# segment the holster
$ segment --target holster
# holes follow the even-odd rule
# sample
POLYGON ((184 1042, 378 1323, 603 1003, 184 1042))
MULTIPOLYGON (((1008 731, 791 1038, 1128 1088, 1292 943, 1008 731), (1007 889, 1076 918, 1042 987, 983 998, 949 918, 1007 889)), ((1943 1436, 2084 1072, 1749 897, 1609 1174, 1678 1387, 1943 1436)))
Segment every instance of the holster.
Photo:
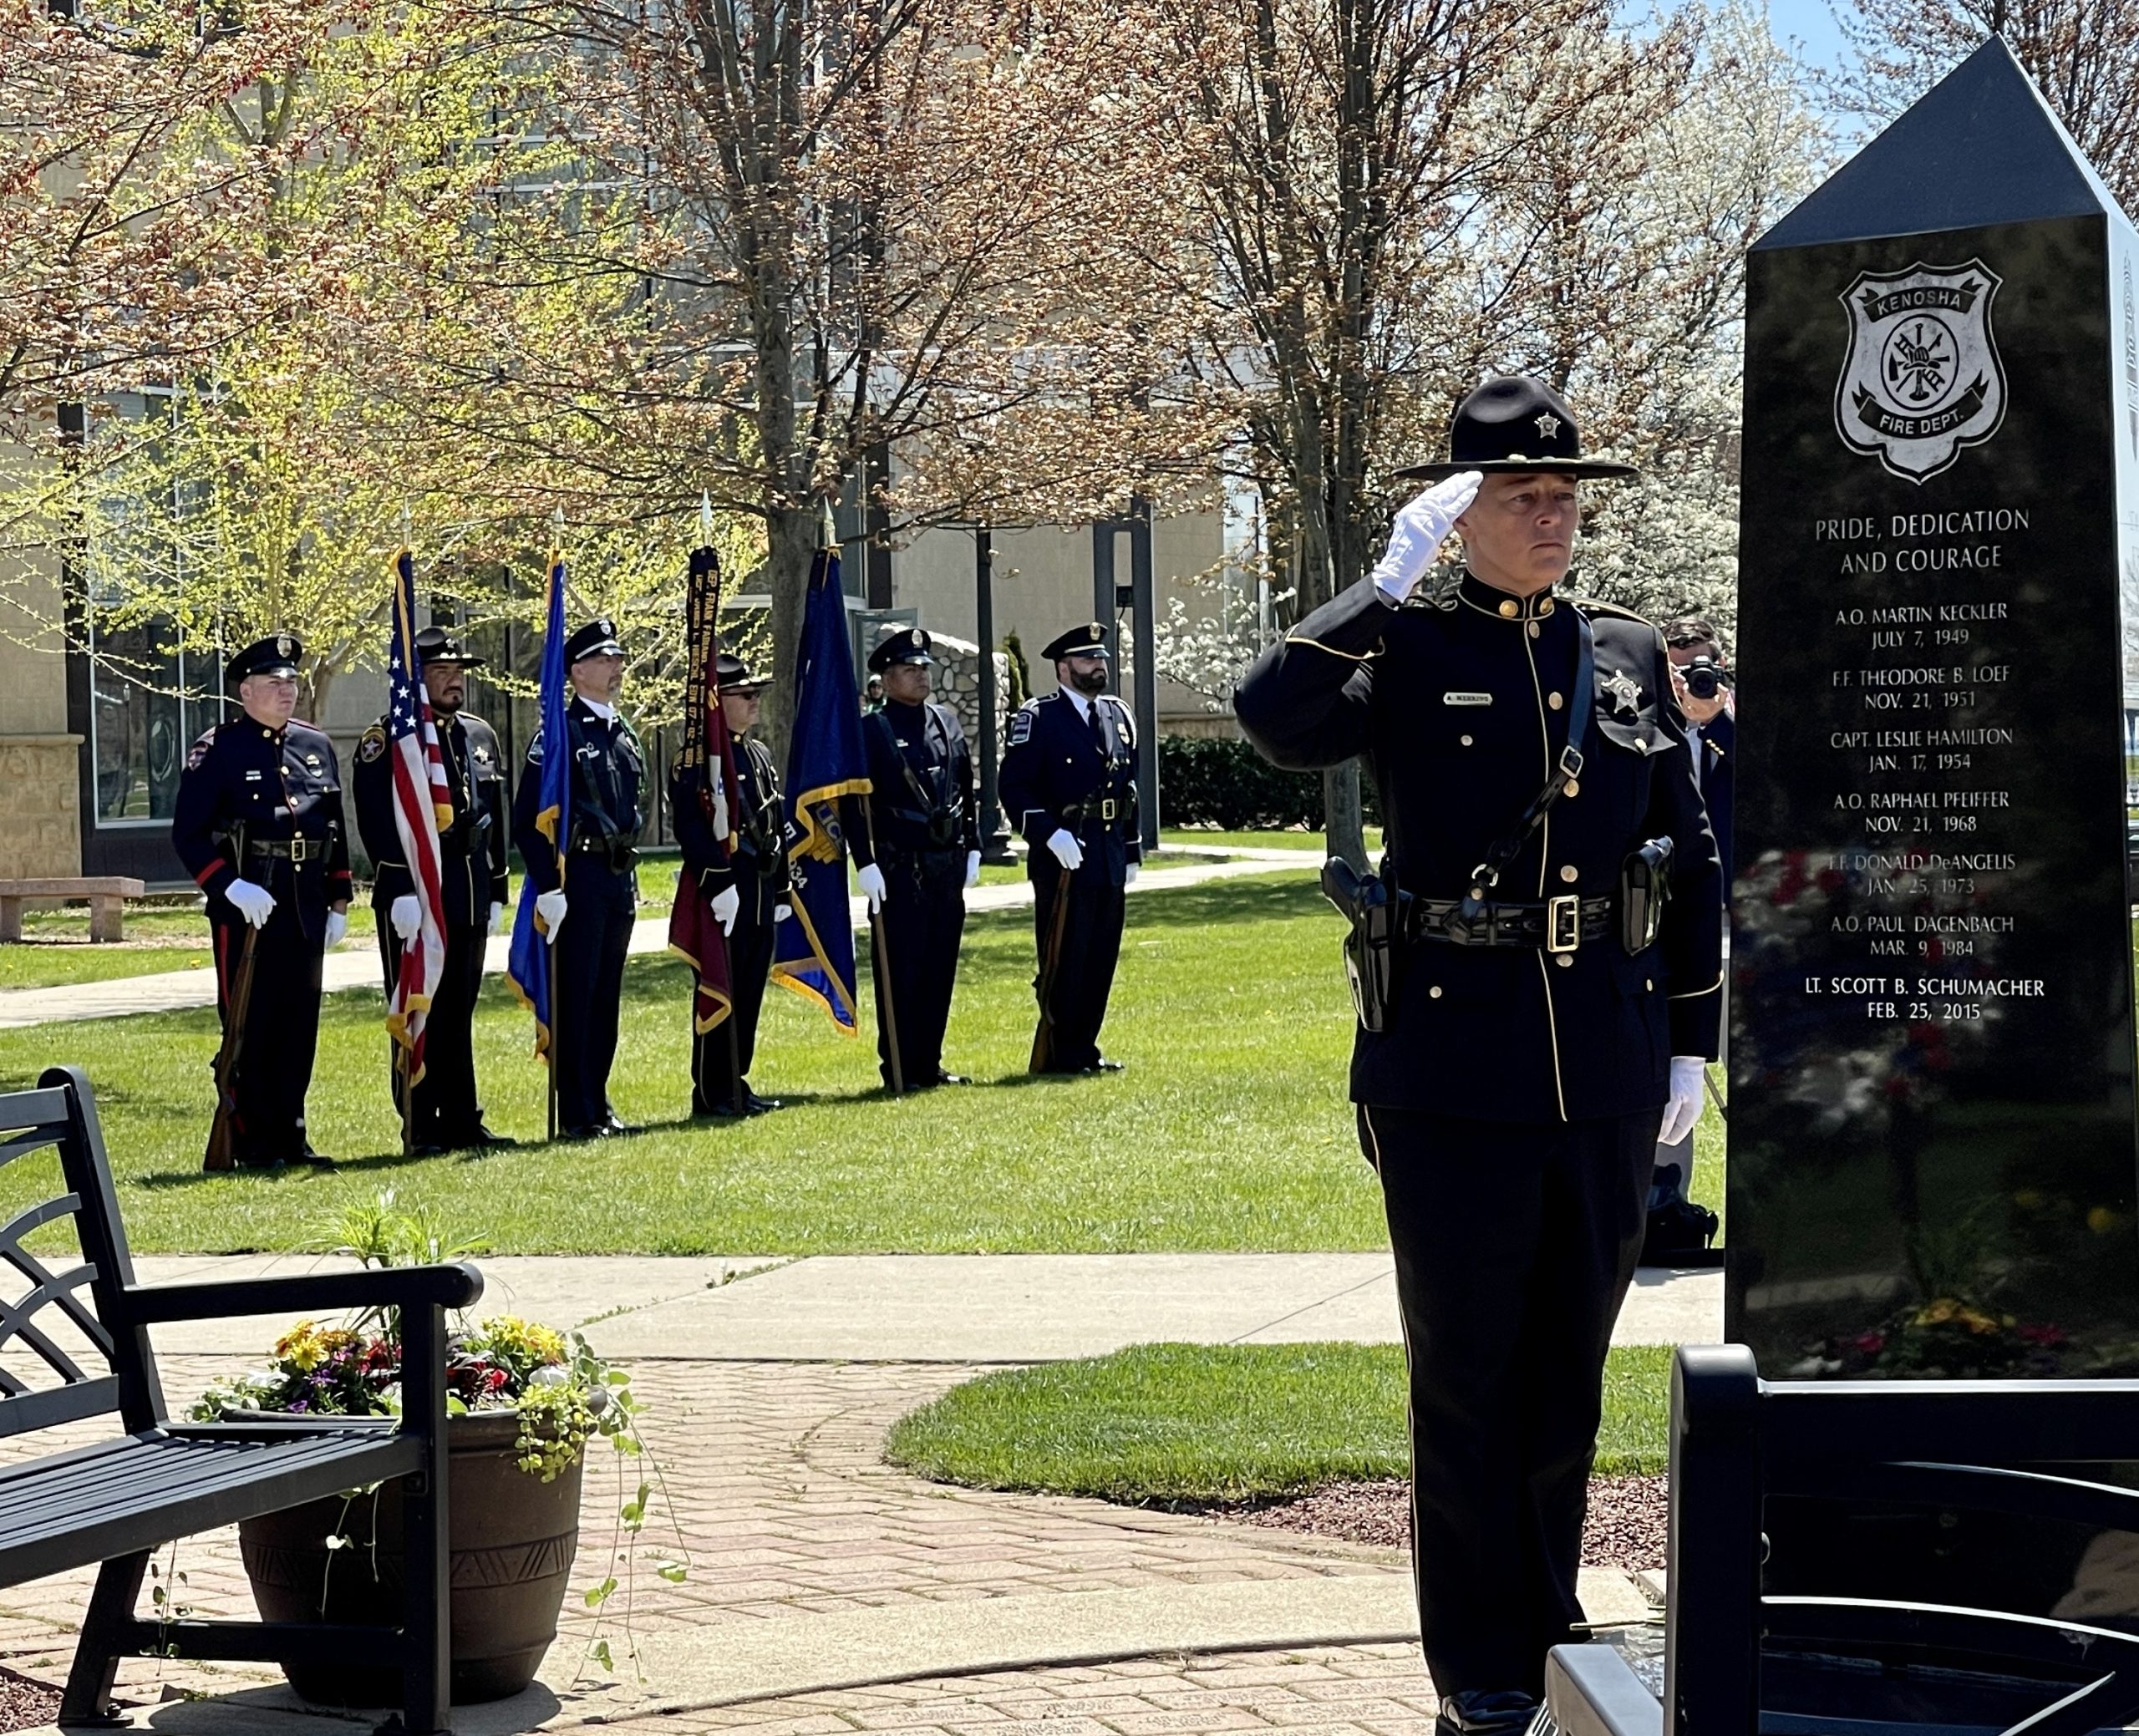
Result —
POLYGON ((1399 983, 1401 894, 1385 876, 1361 876, 1344 858, 1332 857, 1326 861, 1321 877, 1322 890, 1349 924, 1343 948, 1348 985, 1360 1028, 1375 1033, 1385 1029, 1393 1008, 1399 983))
POLYGON ((1674 849, 1674 840, 1664 837, 1650 840, 1627 857, 1623 866, 1620 889, 1621 940, 1623 949, 1631 957, 1654 945, 1659 936, 1664 909, 1669 895, 1669 867, 1674 849))

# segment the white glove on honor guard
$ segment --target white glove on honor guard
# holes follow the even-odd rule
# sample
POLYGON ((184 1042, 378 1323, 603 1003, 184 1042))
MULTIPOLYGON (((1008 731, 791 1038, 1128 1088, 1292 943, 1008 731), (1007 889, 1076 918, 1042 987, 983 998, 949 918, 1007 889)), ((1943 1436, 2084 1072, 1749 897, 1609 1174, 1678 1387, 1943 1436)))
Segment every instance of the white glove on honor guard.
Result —
POLYGON ((241 878, 233 881, 225 891, 226 899, 255 929, 264 926, 276 905, 276 899, 263 887, 241 878))
POLYGON ((1395 607, 1407 600, 1432 563, 1453 524, 1474 500, 1483 479, 1481 472, 1466 471, 1435 484, 1407 503, 1396 515, 1386 551, 1370 575, 1375 588, 1385 602, 1395 607))
POLYGON ((414 895, 404 895, 394 900, 389 910, 389 920, 395 933, 404 942, 413 940, 419 931, 421 925, 421 912, 419 901, 414 895))
POLYGON ((1674 1145, 1692 1131, 1701 1111, 1705 1062, 1698 1057, 1674 1056, 1669 1062, 1669 1094, 1659 1136, 1659 1145, 1674 1145))
POLYGON ((859 869, 856 875, 856 884, 867 898, 870 913, 874 915, 881 911, 886 901, 887 891, 886 881, 880 865, 872 863, 859 869))
POLYGON ((1081 866, 1083 857, 1081 847, 1076 839, 1065 829, 1058 828, 1046 840, 1046 846, 1064 870, 1074 871, 1081 866))
POLYGON ((793 915, 793 910, 788 902, 782 901, 775 903, 773 908, 773 921, 776 923, 790 920, 793 915))
POLYGON ((567 895, 561 887, 540 894, 536 900, 536 910, 546 927, 546 941, 551 944, 555 944, 558 930, 566 916, 567 910, 567 895))
POLYGON ((1139 862, 1132 861, 1126 864, 1125 869, 1125 886, 1136 884, 1141 865, 1139 862))
POLYGON ((506 932, 508 906, 502 902, 494 902, 490 905, 487 926, 489 934, 498 935, 506 932))
POLYGON ((975 850, 968 852, 964 884, 964 888, 968 891, 977 886, 979 881, 982 860, 981 851, 975 850))
POLYGON ((324 930, 324 942, 327 948, 331 949, 338 946, 346 936, 348 926, 348 918, 345 911, 330 909, 327 915, 324 930))
POLYGON ((739 911, 739 890, 731 886, 715 896, 710 901, 710 909, 721 926, 724 935, 731 935, 739 911))

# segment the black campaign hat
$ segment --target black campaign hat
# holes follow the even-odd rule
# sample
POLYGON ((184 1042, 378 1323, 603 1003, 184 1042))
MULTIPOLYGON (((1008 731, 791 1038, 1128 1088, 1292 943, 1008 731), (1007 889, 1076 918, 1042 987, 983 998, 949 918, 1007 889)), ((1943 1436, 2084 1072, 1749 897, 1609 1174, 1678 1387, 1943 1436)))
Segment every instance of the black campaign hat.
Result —
POLYGON ((450 665, 468 667, 484 667, 486 659, 467 650, 464 640, 439 626, 433 625, 422 629, 416 636, 415 650, 422 666, 450 665))
POLYGON ((754 693, 770 685, 772 677, 753 677, 746 662, 739 656, 724 652, 716 657, 715 677, 721 693, 754 693))
POLYGON ((1503 377, 1488 380, 1461 400, 1451 423, 1449 461, 1413 465, 1395 471, 1398 479, 1433 481, 1473 470, 1486 473, 1548 472, 1586 480, 1632 479, 1639 474, 1631 464, 1583 457, 1578 423, 1565 399, 1542 382, 1526 377, 1503 377))
POLYGON ((1108 630, 1102 622, 1093 620, 1080 623, 1062 633, 1044 647, 1041 655, 1051 662, 1073 657, 1109 657, 1108 630))
POLYGON ((894 664, 933 664, 931 635, 917 626, 888 634, 872 648, 866 661, 871 673, 881 673, 894 664))
POLYGON ((607 617, 597 617, 580 627, 567 638, 565 647, 565 660, 568 665, 589 657, 607 654, 622 655, 623 650, 614 622, 607 617))
POLYGON ((241 649, 228 660, 225 672, 225 686, 233 688, 247 678, 264 675, 297 678, 302 653, 302 643, 293 635, 283 633, 266 637, 241 649))

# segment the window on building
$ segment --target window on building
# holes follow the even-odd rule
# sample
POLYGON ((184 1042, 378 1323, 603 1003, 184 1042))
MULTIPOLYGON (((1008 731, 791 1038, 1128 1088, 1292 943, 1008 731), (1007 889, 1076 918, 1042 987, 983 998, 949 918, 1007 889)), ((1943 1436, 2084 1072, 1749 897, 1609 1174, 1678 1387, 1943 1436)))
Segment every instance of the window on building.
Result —
POLYGON ((191 743, 216 718, 219 708, 191 695, 201 683, 188 658, 176 648, 176 635, 167 620, 99 632, 93 614, 90 659, 90 746, 94 777, 97 825, 167 822, 174 813, 179 778, 191 743))

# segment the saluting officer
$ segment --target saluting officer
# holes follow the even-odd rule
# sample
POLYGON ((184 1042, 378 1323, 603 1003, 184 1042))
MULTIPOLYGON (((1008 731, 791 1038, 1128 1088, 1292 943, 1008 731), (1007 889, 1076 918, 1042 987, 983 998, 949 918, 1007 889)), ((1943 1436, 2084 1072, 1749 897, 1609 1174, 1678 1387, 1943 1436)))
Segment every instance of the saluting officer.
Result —
POLYGON ((881 1071, 886 1086, 893 1087, 892 1031, 897 1031, 900 1077, 907 1090, 971 1081, 942 1067, 942 1051, 955 982, 964 917, 963 892, 978 883, 980 862, 978 788, 973 759, 956 713, 929 700, 932 637, 916 627, 888 636, 868 654, 867 669, 882 682, 883 704, 864 718, 861 732, 872 792, 843 803, 846 834, 860 882, 880 913, 882 944, 872 950, 881 1071))
POLYGON ((715 662, 722 716, 735 746, 734 845, 716 836, 699 794, 703 768, 678 769, 671 783, 672 811, 685 866, 711 896, 711 909, 726 933, 731 997, 729 1018, 711 1031, 694 1033, 692 1068, 694 1115, 725 1118, 760 1114, 778 1109, 781 1103, 752 1092, 747 1081, 775 946, 775 926, 789 916, 790 872, 784 840, 781 786, 770 749, 750 732, 759 722, 762 693, 771 679, 754 676, 743 658, 722 652, 715 662))
MULTIPOLYGON (((486 937, 502 930, 508 895, 506 769, 496 734, 486 720, 465 711, 466 671, 485 662, 444 627, 432 625, 417 634, 415 644, 451 799, 452 820, 439 832, 445 948, 441 977, 425 1019, 425 1067, 409 1116, 414 1150, 419 1155, 516 1143, 485 1127, 474 1069, 471 1025, 483 976, 486 937)), ((382 718, 359 738, 353 781, 359 835, 373 865, 373 903, 388 993, 398 979, 402 947, 419 931, 422 912, 395 820, 387 720, 382 718)), ((402 1089, 398 1046, 389 1040, 390 1078, 397 1110, 402 1089)))
POLYGON ((1122 936, 1125 886, 1135 880, 1142 858, 1136 802, 1135 726, 1126 705, 1105 692, 1110 660, 1106 627, 1094 620, 1064 632, 1042 650, 1054 664, 1058 691, 1027 701, 1013 717, 998 774, 1005 814, 1029 842, 1028 875, 1034 888, 1041 1020, 1034 1049, 1032 1071, 1064 1074, 1119 1070, 1120 1063, 1102 1057, 1098 1044, 1122 936))
POLYGON ((569 1138, 601 1137, 631 1130, 612 1113, 607 1091, 617 1044, 623 973, 636 916, 636 846, 643 824, 643 754, 636 735, 618 709, 624 652, 612 621, 597 617, 568 637, 565 653, 573 697, 567 711, 567 742, 546 744, 539 730, 529 744, 514 806, 514 837, 553 943, 557 1021, 551 1038, 560 1129, 569 1138), (564 875, 556 850, 536 825, 543 757, 556 750, 570 754, 570 827, 564 875))
POLYGON ((1468 395, 1453 419, 1451 460, 1399 473, 1436 481, 1399 513, 1388 551, 1371 577, 1313 612, 1259 658, 1235 696, 1247 736, 1276 764, 1305 771, 1368 755, 1388 830, 1382 883, 1395 906, 1395 989, 1357 1032, 1350 1076, 1364 1150, 1384 1186, 1409 1354, 1414 1470, 1413 1539, 1425 1653, 1442 1703, 1441 1733, 1516 1733, 1528 1727, 1549 1647, 1578 1637, 1578 1555, 1612 1325, 1636 1265, 1654 1146, 1698 1113, 1702 1059, 1717 1054, 1721 881, 1660 634, 1625 611, 1559 596, 1578 524, 1580 480, 1633 475, 1630 467, 1584 459, 1573 412, 1537 380, 1501 378, 1468 395), (1462 533, 1466 568, 1451 592, 1430 602, 1413 593, 1451 526, 1462 533), (1669 888, 1659 921, 1653 916, 1652 883, 1669 888))
POLYGON ((178 791, 171 839, 179 858, 206 893, 226 1045, 233 1045, 231 1152, 241 1166, 272 1169, 292 1163, 328 1166, 306 1137, 305 1102, 316 1053, 323 952, 345 935, 351 874, 337 754, 325 733, 293 717, 302 646, 294 635, 276 634, 242 648, 226 666, 226 688, 234 688, 244 716, 208 729, 191 748, 178 791), (246 940, 251 944, 251 981, 241 1029, 231 1030, 233 988, 246 940))

